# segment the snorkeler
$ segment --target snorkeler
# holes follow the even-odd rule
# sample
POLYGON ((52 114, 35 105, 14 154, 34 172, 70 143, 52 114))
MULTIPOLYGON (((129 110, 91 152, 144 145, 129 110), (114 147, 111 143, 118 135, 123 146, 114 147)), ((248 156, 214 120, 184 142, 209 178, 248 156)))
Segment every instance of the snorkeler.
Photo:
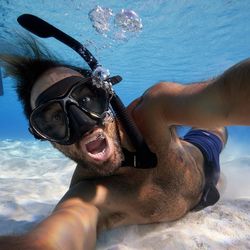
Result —
MULTIPOLYGON (((77 163, 68 191, 58 204, 52 215, 24 237, 27 242, 38 242, 33 249, 90 249, 95 247, 96 235, 99 231, 125 225, 173 221, 182 217, 190 211, 199 210, 217 202, 220 196, 216 186, 220 176, 219 155, 227 140, 227 133, 224 126, 241 124, 250 126, 250 104, 249 100, 250 88, 250 60, 244 61, 234 66, 215 79, 204 82, 185 85, 169 82, 156 83, 140 97, 135 100, 125 109, 112 86, 120 81, 121 77, 110 77, 89 51, 74 39, 39 18, 29 15, 22 15, 18 20, 21 25, 30 31, 42 37, 53 37, 69 46, 79 53, 89 65, 91 70, 84 70, 78 67, 62 63, 40 51, 34 40, 26 44, 35 56, 25 57, 10 55, 0 55, 5 70, 17 80, 17 92, 22 103, 25 114, 28 119, 31 133, 37 138, 50 141, 54 147, 77 163), (176 132, 176 125, 185 125, 193 127, 183 138, 179 138, 176 132)), ((20 249, 28 249, 20 243, 20 249)))

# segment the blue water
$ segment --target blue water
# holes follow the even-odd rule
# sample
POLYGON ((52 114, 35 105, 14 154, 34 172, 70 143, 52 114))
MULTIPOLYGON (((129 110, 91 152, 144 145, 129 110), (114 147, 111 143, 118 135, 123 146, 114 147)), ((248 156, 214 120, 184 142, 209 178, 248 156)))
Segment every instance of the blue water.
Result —
MULTIPOLYGON (((202 81, 215 76, 239 61, 250 56, 250 1, 210 0, 132 0, 113 1, 81 0, 12 0, 0 0, 0 52, 6 51, 8 42, 15 46, 16 32, 22 32, 15 19, 23 13, 31 13, 37 15, 55 25, 85 44, 89 49, 111 73, 123 75, 123 82, 114 87, 126 105, 140 95, 153 84, 160 81, 174 81, 184 83, 202 81), (112 32, 105 36, 96 32, 87 14, 97 5, 109 8, 116 14, 124 8, 133 10, 142 18, 143 29, 134 35, 128 34, 127 40, 114 39, 112 32)), ((229 142, 220 159, 225 189, 221 194, 221 201, 215 206, 196 213, 191 213, 183 219, 169 224, 161 223, 152 225, 124 227, 101 234, 96 245, 98 250, 117 249, 136 250, 165 249, 250 249, 249 229, 250 225, 249 209, 250 205, 250 158, 249 153, 250 127, 229 127, 229 142)), ((45 142, 35 142, 27 129, 28 125, 14 91, 14 80, 5 76, 3 71, 4 96, 0 96, 0 235, 24 232, 32 227, 49 214, 68 188, 75 164, 64 157, 45 142)), ((63 45, 52 39, 42 40, 56 55, 69 63, 83 65, 80 57, 63 45)))
MULTIPOLYGON (((75 0, 54 1, 44 0, 36 1, 26 0, 18 1, 0 0, 0 50, 6 42, 15 43, 16 32, 22 32, 15 19, 23 13, 31 13, 39 16, 65 31, 87 45, 105 67, 109 69, 112 74, 119 74, 123 76, 123 82, 117 86, 116 90, 126 104, 141 94, 151 85, 161 80, 185 83, 204 80, 219 74, 232 65, 250 55, 250 1, 246 0, 237 1, 221 0, 199 1, 173 0, 169 1, 157 0, 134 1, 130 0, 119 1, 75 0), (121 9, 132 9, 142 18, 143 29, 135 36, 125 41, 115 40, 97 33, 92 26, 87 13, 97 5, 110 8, 117 14, 121 9)), ((20 105, 15 94, 13 80, 7 77, 3 78, 4 96, 0 97, 0 139, 33 140, 27 130, 27 122, 24 118, 20 105)), ((77 65, 82 65, 81 59, 73 52, 52 38, 42 41, 61 58, 77 65)), ((231 136, 242 143, 247 143, 250 138, 250 128, 242 127, 229 127, 231 136)))

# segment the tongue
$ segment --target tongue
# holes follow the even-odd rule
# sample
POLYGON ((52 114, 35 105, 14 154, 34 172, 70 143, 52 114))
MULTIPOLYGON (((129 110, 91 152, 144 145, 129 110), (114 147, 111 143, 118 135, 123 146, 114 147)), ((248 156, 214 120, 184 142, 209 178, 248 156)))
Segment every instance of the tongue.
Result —
POLYGON ((89 152, 92 154, 96 154, 101 152, 105 149, 106 145, 106 140, 104 139, 98 139, 96 140, 95 140, 86 144, 86 148, 88 151, 89 152))

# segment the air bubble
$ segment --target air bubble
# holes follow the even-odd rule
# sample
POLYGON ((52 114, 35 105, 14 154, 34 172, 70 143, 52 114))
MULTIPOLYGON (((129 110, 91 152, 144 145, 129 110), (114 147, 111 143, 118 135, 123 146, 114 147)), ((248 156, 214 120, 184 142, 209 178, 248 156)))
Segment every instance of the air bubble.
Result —
POLYGON ((92 25, 98 33, 104 34, 110 31, 110 19, 113 14, 112 9, 102 7, 98 5, 88 13, 89 17, 92 23, 92 25))
POLYGON ((103 7, 98 5, 89 12, 89 17, 95 30, 100 34, 109 39, 113 42, 126 42, 130 39, 138 35, 138 33, 143 29, 142 21, 138 14, 134 10, 123 9, 115 15, 112 9, 103 7))
POLYGON ((123 31, 130 32, 137 32, 141 30, 143 26, 142 23, 141 19, 138 15, 137 13, 132 10, 130 10, 122 9, 120 13, 116 14, 115 19, 114 21, 116 26, 120 27, 123 31))

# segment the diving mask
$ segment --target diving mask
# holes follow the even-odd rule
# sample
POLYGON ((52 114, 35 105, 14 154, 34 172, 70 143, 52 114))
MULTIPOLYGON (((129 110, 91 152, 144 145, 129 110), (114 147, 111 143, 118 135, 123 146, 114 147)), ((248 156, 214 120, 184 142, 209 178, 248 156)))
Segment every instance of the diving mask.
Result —
POLYGON ((101 81, 100 79, 93 77, 86 78, 75 76, 70 76, 54 84, 39 95, 36 101, 36 107, 33 111, 30 117, 30 131, 40 139, 44 139, 62 144, 71 144, 78 140, 84 134, 90 131, 97 126, 101 126, 110 114, 109 107, 110 98, 112 97, 112 90, 108 81, 101 81))

